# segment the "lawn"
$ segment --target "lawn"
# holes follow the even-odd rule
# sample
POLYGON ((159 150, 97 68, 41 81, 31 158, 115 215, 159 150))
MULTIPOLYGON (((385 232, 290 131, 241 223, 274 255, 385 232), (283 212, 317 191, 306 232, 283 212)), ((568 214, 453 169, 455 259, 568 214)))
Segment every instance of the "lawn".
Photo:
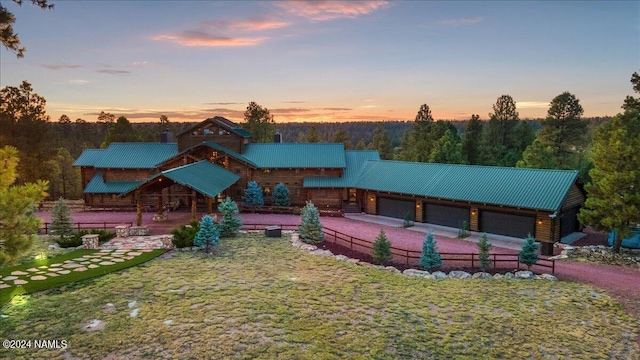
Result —
POLYGON ((30 296, 20 297, 1 308, 0 337, 4 339, 38 339, 67 340, 67 350, 0 350, 0 358, 224 358, 306 358, 310 359, 429 358, 558 358, 585 359, 634 358, 638 356, 637 336, 638 322, 604 292, 587 286, 564 282, 512 280, 432 280, 409 278, 376 269, 357 266, 330 258, 313 256, 291 247, 285 239, 269 239, 259 235, 245 235, 234 239, 223 239, 215 256, 207 257, 190 252, 174 252, 132 268, 30 296), (104 329, 89 331, 84 328, 95 319, 105 321, 104 329))

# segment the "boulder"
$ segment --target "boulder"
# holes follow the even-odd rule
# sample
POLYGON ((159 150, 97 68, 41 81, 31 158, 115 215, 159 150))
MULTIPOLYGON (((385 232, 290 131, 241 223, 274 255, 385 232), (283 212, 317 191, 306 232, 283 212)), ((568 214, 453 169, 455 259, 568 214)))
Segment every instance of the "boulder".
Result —
POLYGON ((386 270, 386 271, 398 274, 402 273, 401 272, 400 270, 392 266, 387 266, 383 268, 386 270))
POLYGON ((346 261, 349 263, 356 265, 360 264, 360 260, 358 259, 350 258, 346 261))
POLYGON ((513 279, 515 277, 513 273, 506 273, 504 276, 505 279, 513 279))
POLYGON ((522 279, 534 279, 534 274, 530 271, 517 271, 515 274, 515 278, 522 279))
POLYGON ((407 276, 411 276, 424 277, 430 275, 432 276, 428 271, 424 271, 415 269, 407 269, 402 272, 402 273, 407 276))
POLYGON ((318 249, 317 246, 309 244, 304 244, 300 246, 300 249, 306 251, 314 251, 318 249))
POLYGON ((439 279, 448 278, 447 274, 444 274, 446 273, 439 271, 437 271, 432 273, 432 275, 437 279, 439 279))
POLYGON ((336 260, 344 261, 348 261, 350 259, 346 256, 341 254, 335 256, 336 260))
POLYGON ((333 253, 329 250, 325 250, 315 249, 317 250, 309 251, 310 254, 321 256, 333 256, 333 253))
POLYGON ((503 279, 504 277, 504 275, 497 273, 493 275, 493 278, 496 279, 503 279))
POLYGON ((488 279, 493 277, 492 275, 486 272, 477 272, 472 275, 472 278, 477 279, 488 279))
POLYGON ((545 280, 554 281, 558 281, 557 277, 553 276, 555 275, 547 274, 542 274, 540 275, 541 279, 545 280))
POLYGON ((472 275, 466 272, 462 271, 451 271, 448 276, 450 277, 448 278, 463 279, 468 279, 472 277, 472 275))

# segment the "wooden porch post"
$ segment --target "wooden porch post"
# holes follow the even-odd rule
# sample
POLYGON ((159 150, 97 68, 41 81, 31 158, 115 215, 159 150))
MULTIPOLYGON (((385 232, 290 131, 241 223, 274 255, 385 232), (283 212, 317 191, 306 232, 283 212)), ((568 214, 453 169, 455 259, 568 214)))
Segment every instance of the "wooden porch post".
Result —
POLYGON ((213 210, 212 202, 212 198, 208 196, 206 197, 207 207, 207 212, 208 214, 212 214, 213 210))
POLYGON ((136 222, 137 226, 141 226, 142 224, 142 208, 141 193, 138 189, 135 193, 136 203, 136 222))
POLYGON ((191 208, 192 220, 194 220, 196 219, 197 201, 196 196, 196 192, 194 189, 192 192, 192 199, 191 208))
POLYGON ((162 215, 163 211, 163 197, 161 191, 160 193, 157 197, 157 213, 158 215, 162 215))

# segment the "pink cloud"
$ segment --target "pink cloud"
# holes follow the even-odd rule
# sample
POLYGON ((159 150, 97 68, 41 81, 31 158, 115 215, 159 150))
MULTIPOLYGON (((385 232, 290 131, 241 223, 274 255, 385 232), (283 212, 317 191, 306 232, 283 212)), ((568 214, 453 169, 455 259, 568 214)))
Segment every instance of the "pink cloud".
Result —
POLYGON ((216 21, 211 21, 203 23, 206 27, 221 30, 226 30, 248 32, 255 32, 283 28, 291 25, 291 23, 283 21, 257 18, 240 21, 228 21, 224 20, 216 21))
POLYGON ((200 47, 231 47, 254 46, 259 44, 268 38, 262 37, 233 37, 221 36, 202 31, 186 31, 172 35, 159 35, 152 38, 158 41, 165 40, 173 42, 183 46, 200 47))
POLYGON ((363 15, 369 14, 389 6, 390 2, 381 0, 359 1, 322 1, 300 0, 295 0, 291 1, 274 3, 280 8, 291 14, 297 16, 309 18, 315 21, 322 21, 340 18, 354 18, 363 15))

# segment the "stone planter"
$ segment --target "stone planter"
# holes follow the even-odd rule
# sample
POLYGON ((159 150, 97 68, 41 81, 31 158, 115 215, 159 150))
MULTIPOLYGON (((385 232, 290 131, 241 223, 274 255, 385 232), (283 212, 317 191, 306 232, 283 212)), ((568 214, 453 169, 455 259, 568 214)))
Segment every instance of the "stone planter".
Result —
POLYGON ((83 246, 86 249, 97 249, 99 246, 99 235, 95 234, 88 234, 82 236, 82 240, 83 246))

